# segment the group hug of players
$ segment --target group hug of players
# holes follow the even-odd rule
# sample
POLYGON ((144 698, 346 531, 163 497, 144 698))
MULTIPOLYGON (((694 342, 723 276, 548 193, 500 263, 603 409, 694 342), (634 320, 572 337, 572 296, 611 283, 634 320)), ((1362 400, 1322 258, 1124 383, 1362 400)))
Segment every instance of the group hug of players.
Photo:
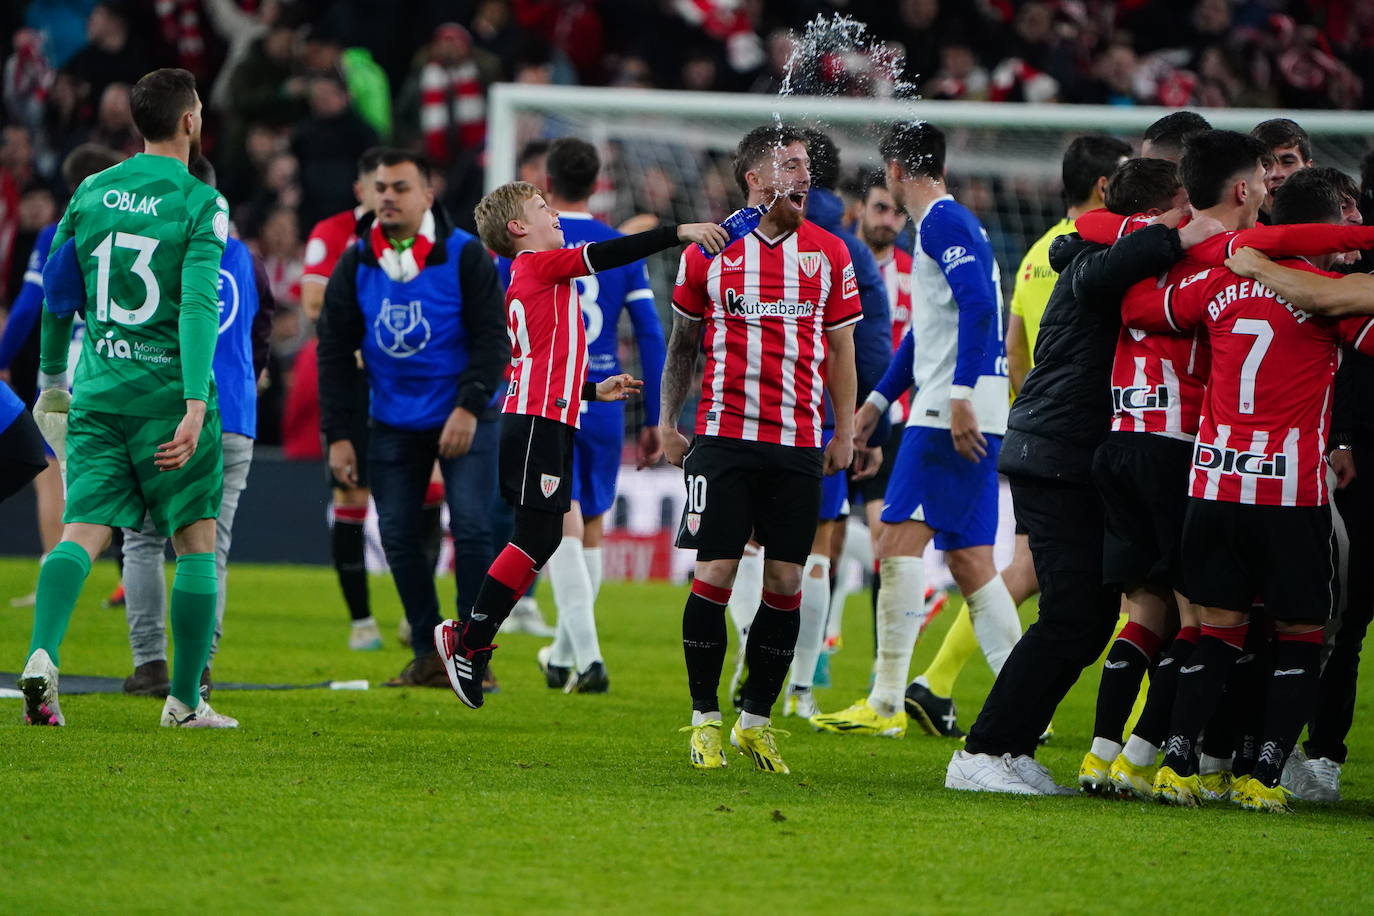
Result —
MULTIPOLYGON (((1064 161, 1072 224, 1056 226, 1045 269, 1027 259, 1021 280, 1054 280, 1038 321, 1022 301, 1012 325, 1034 345, 1007 352, 998 264, 978 219, 947 192, 944 133, 926 121, 891 125, 881 143, 885 179, 862 190, 856 236, 834 191, 839 158, 824 135, 773 123, 749 132, 736 148, 735 179, 761 218, 736 232, 705 222, 624 235, 602 228, 571 246, 564 221, 592 222, 530 182, 504 184, 476 207, 477 238, 436 220, 421 159, 404 153, 381 162, 404 172, 373 178, 388 202, 374 218, 362 212, 324 298, 346 292, 362 317, 320 333, 338 367, 362 351, 374 426, 415 419, 378 417, 392 395, 373 362, 417 357, 436 335, 462 356, 458 398, 434 404, 416 500, 438 456, 472 446, 488 404, 500 402, 498 488, 512 512, 511 535, 454 619, 433 626, 434 666, 466 706, 483 706, 496 633, 557 551, 586 534, 574 504, 606 483, 584 467, 583 409, 640 394, 644 382, 588 358, 587 293, 652 254, 684 243, 659 387, 657 426, 641 435, 641 457, 683 467, 687 496, 677 542, 697 555, 681 631, 692 705, 688 754, 698 769, 726 766, 720 695, 731 613, 743 642, 744 676, 728 741, 763 772, 787 772, 770 714, 788 684, 788 708, 829 732, 900 737, 912 712, 928 732, 957 734, 948 685, 976 639, 998 679, 945 777, 949 788, 1031 794, 1066 794, 1033 755, 1058 703, 1128 615, 1105 661, 1092 747, 1079 774, 1081 787, 1193 805, 1210 796, 1262 811, 1288 807, 1282 778, 1314 798, 1335 796, 1348 717, 1294 776, 1293 745, 1323 703, 1350 704, 1355 666, 1342 665, 1345 687, 1322 690, 1323 650, 1336 601, 1328 475, 1353 478, 1350 448, 1329 432, 1341 346, 1374 351, 1374 295, 1365 276, 1326 270, 1347 252, 1374 247, 1374 229, 1359 228, 1350 180, 1316 168, 1297 125, 1277 143, 1219 130, 1184 112, 1147 130, 1141 159, 1112 137, 1076 139, 1064 161), (829 562, 851 485, 876 504, 877 648, 871 694, 846 710, 821 714, 809 692, 827 627, 829 562), (442 258, 488 269, 487 252, 509 261, 504 310, 510 369, 461 349, 476 338, 476 289, 424 286, 424 267, 442 258), (929 612, 921 557, 930 543, 941 549, 967 604, 948 641, 965 646, 909 684, 911 652, 929 612), (1035 572, 993 566, 999 467, 1007 478, 1035 572), (677 428, 704 354, 693 438, 677 428), (1040 618, 1020 635, 1016 603, 1039 588, 1040 618), (1147 668, 1150 688, 1132 735, 1122 735, 1147 668), (893 244, 909 215, 916 231, 911 260, 893 244), (1009 373, 1022 382, 1010 411, 1009 373)), ((215 634, 215 531, 224 471, 206 321, 229 224, 223 200, 184 170, 198 149, 200 104, 188 75, 158 70, 134 90, 147 153, 84 181, 56 232, 45 322, 38 424, 68 466, 65 536, 40 570, 33 645, 21 680, 29 723, 59 724, 57 652, 82 582, 113 527, 151 526, 179 552, 170 608, 176 655, 163 725, 234 728, 196 689, 215 634), (64 322, 79 308, 87 315, 86 354, 66 395, 64 322), (132 265, 116 284, 110 260, 123 248, 132 265)), ((608 685, 590 612, 599 575, 574 551, 577 573, 554 583, 561 619, 576 604, 585 620, 539 656, 551 684, 608 685)), ((330 441, 334 478, 356 484, 357 454, 330 441)), ((621 282, 622 301, 648 300, 646 283, 621 282)), ((1361 611, 1347 612, 1358 657, 1361 611)), ((418 663, 430 640, 414 631, 418 663)), ((560 147, 585 159, 586 143, 560 147)))

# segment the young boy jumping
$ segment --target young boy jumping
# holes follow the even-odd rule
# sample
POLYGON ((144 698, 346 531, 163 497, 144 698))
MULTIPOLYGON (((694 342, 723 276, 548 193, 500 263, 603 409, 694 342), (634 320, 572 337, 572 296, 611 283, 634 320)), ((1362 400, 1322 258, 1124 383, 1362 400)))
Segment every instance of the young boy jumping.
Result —
POLYGON ((595 384, 585 382, 587 361, 586 335, 575 278, 627 264, 682 242, 696 242, 715 255, 728 241, 727 231, 712 223, 664 226, 641 233, 566 249, 557 211, 548 206, 537 186, 517 181, 497 188, 480 201, 474 213, 481 239, 493 252, 513 259, 506 302, 512 349, 512 371, 501 424, 501 496, 516 509, 513 537, 489 568, 467 624, 447 619, 434 629, 435 644, 453 689, 462 702, 473 709, 483 705, 482 679, 494 648, 491 641, 512 608, 559 545, 564 517, 571 505, 572 442, 583 400, 623 401, 642 388, 642 382, 622 373, 595 384))

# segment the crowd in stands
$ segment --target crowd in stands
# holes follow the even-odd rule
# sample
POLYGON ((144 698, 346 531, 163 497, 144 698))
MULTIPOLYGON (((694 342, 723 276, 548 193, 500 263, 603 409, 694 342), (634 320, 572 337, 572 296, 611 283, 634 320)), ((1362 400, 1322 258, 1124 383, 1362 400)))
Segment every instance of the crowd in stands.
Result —
MULTIPOLYGON (((57 218, 70 190, 61 179, 61 162, 79 144, 96 143, 127 154, 142 148, 130 114, 129 88, 145 71, 177 65, 196 74, 206 106, 205 142, 239 233, 265 262, 279 303, 273 381, 263 400, 269 413, 280 404, 285 365, 312 330, 297 308, 304 238, 317 220, 352 206, 355 162, 362 151, 380 142, 422 149, 444 179, 441 198, 461 221, 480 193, 488 87, 499 81, 773 93, 782 89, 800 30, 817 17, 848 16, 867 24, 865 53, 827 52, 790 82, 791 91, 830 94, 919 93, 923 98, 1206 107, 1359 108, 1374 96, 1374 3, 1355 0, 650 0, 239 0, 12 0, 0 5, 3 64, 0 116, 0 309, 17 294, 28 252, 40 229, 57 218)), ((269 417, 263 441, 274 440, 269 417)))

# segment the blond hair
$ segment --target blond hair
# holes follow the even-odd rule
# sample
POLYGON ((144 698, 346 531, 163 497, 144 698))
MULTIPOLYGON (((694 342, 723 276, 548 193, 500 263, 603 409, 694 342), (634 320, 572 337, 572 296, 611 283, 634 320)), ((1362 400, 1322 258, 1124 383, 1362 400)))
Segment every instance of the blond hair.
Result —
POLYGON ((492 251, 509 258, 516 254, 515 241, 507 227, 510 220, 523 220, 525 216, 523 205, 526 201, 544 192, 529 182, 515 181, 502 185, 486 195, 480 200, 474 211, 476 224, 481 241, 492 251))

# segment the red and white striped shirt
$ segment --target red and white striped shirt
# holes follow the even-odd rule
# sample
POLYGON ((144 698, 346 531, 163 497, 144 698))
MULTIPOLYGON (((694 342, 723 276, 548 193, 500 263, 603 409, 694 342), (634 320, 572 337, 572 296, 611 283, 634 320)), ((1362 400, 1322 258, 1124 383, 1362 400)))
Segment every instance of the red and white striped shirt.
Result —
MULTIPOLYGON (((1334 378, 1343 340, 1374 356, 1374 318, 1324 319, 1302 311, 1258 282, 1242 278, 1223 267, 1212 267, 1163 289, 1133 288, 1123 302, 1123 313, 1135 327, 1178 332, 1201 329, 1210 339, 1211 365, 1190 475, 1190 496, 1216 501, 1273 506, 1319 506, 1328 503, 1324 458, 1330 421, 1334 378)), ((1286 266, 1334 277, 1304 261, 1290 261, 1286 266)))
MULTIPOLYGON (((1197 434, 1210 358, 1206 339, 1197 334, 1154 333, 1123 320, 1112 371, 1113 431, 1148 432, 1190 442, 1197 434)), ((1181 260, 1156 285, 1175 284, 1207 267, 1218 266, 1241 247, 1252 247, 1272 257, 1315 255, 1374 246, 1374 227, 1319 224, 1298 224, 1260 227, 1220 233, 1188 249, 1181 260)), ((1101 209, 1080 216, 1074 226, 1087 241, 1110 244, 1124 235, 1153 224, 1156 220, 1142 215, 1123 217, 1101 209)))
MULTIPOLYGON (((912 277, 913 257, 898 246, 893 246, 891 258, 879 265, 886 287, 890 309, 893 348, 895 352, 910 327, 912 318, 912 277)), ((910 410, 911 394, 909 389, 889 408, 891 422, 896 425, 905 425, 910 410)))
POLYGON ((899 247, 894 246, 891 258, 879 265, 885 284, 889 301, 892 330, 892 344, 894 353, 910 326, 912 315, 912 275, 913 257, 899 247))
POLYGON ((340 257, 356 239, 355 231, 357 222, 365 212, 360 206, 352 210, 337 213, 320 221, 312 228, 305 247, 303 274, 300 281, 326 284, 340 257))
POLYGON ((862 313, 853 266, 844 242, 807 220, 796 231, 771 242, 757 230, 733 243, 713 259, 707 259, 695 245, 682 254, 674 295, 674 309, 686 318, 705 321, 704 345, 706 361, 696 427, 697 434, 801 447, 820 447, 826 348, 824 333, 860 321, 862 313))
POLYGON ((580 426, 581 389, 586 377, 588 354, 579 296, 573 279, 594 273, 585 255, 587 246, 539 252, 521 251, 512 262, 506 296, 508 331, 512 344, 512 371, 503 411, 509 413, 539 416, 575 427, 580 426))

